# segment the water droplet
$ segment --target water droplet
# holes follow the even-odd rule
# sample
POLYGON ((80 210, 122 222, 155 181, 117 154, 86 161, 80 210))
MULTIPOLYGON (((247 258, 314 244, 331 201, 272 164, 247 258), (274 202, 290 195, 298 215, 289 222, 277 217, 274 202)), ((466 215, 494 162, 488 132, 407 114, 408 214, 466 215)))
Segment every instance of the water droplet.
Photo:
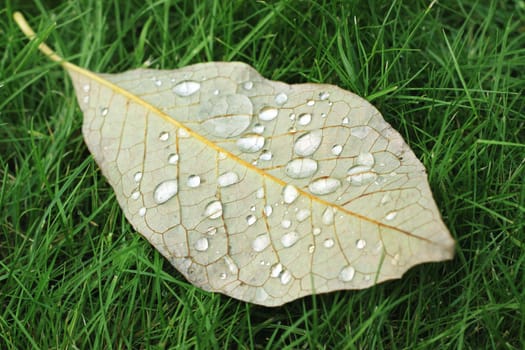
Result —
POLYGON ((385 194, 382 198, 380 202, 381 205, 384 205, 388 203, 392 200, 392 198, 389 194, 385 194))
POLYGON ((340 180, 333 178, 328 177, 324 177, 315 180, 307 186, 309 190, 312 194, 319 195, 326 195, 335 192, 341 185, 340 180))
POLYGON ((292 223, 291 220, 287 219, 283 219, 281 222, 281 226, 286 229, 290 228, 292 223))
POLYGON ((265 128, 266 127, 261 124, 258 123, 254 125, 252 130, 254 133, 261 134, 264 132, 265 128))
POLYGON ((187 186, 191 188, 195 188, 201 185, 201 180, 200 176, 196 175, 190 175, 187 180, 187 186))
POLYGON ((260 135, 256 134, 249 134, 238 139, 236 143, 239 148, 242 152, 252 153, 257 152, 263 148, 265 141, 264 137, 260 135))
POLYGON ((366 241, 364 239, 360 239, 356 241, 356 248, 360 250, 365 248, 366 246, 366 241))
POLYGON ((218 230, 217 229, 216 227, 212 226, 208 227, 208 228, 206 232, 207 235, 212 236, 216 234, 218 230))
POLYGON ((319 99, 322 100, 327 100, 329 98, 330 94, 327 92, 323 92, 319 93, 319 99))
POLYGON ((239 269, 238 270, 238 266, 236 264, 230 256, 224 256, 224 260, 227 266, 229 271, 233 274, 237 274, 239 269))
POLYGON ((309 217, 310 217, 311 213, 309 209, 300 209, 296 214, 296 218, 299 222, 303 222, 305 220, 309 217))
POLYGON ((263 107, 259 112, 258 116, 260 120, 265 121, 270 121, 276 118, 278 114, 278 110, 276 108, 267 106, 265 107, 263 107))
POLYGON ((231 172, 226 172, 222 174, 217 178, 217 182, 219 187, 227 187, 235 184, 239 182, 239 176, 234 172, 229 171, 231 172))
POLYGON ((315 160, 308 158, 300 158, 298 159, 293 159, 286 165, 285 172, 289 177, 298 179, 311 177, 318 169, 318 164, 315 160))
POLYGON ((322 215, 322 221, 324 225, 332 225, 334 222, 334 212, 333 208, 329 208, 331 207, 325 209, 322 215))
POLYGON ((227 275, 227 274, 223 272, 224 273, 221 273, 219 274, 219 278, 222 280, 226 279, 227 275))
POLYGON ((347 175, 348 175, 347 180, 353 185, 359 186, 373 182, 377 179, 377 173, 371 170, 370 167, 362 165, 355 165, 348 170, 347 175))
POLYGON ((252 81, 247 81, 243 83, 243 88, 246 90, 250 90, 252 89, 254 84, 253 83, 252 81))
POLYGON ((327 114, 325 113, 321 113, 320 117, 321 115, 321 118, 326 118, 327 116, 327 114))
POLYGON ((323 243, 323 246, 326 248, 330 248, 334 246, 335 243, 333 239, 329 238, 330 239, 326 239, 323 243))
POLYGON ((139 191, 135 191, 131 194, 131 198, 134 200, 138 200, 140 197, 140 193, 139 191))
POLYGON ((107 107, 104 107, 100 109, 100 113, 102 117, 104 117, 108 114, 109 110, 107 107))
POLYGON ((280 280, 281 284, 286 285, 290 283, 292 279, 292 277, 291 273, 287 270, 286 270, 282 272, 280 276, 280 280))
POLYGON ((314 227, 312 231, 313 235, 316 236, 320 235, 322 231, 321 230, 319 227, 314 227))
POLYGON ((89 96, 87 95, 83 97, 83 102, 84 104, 88 104, 89 102, 89 96))
POLYGON ((161 132, 159 135, 159 140, 162 141, 167 141, 169 138, 169 133, 167 132, 161 132))
POLYGON ((198 91, 199 91, 200 87, 201 86, 199 82, 193 81, 182 81, 173 87, 173 92, 178 95, 182 97, 186 97, 192 95, 198 91))
POLYGON ((145 207, 141 207, 138 212, 139 216, 144 217, 146 213, 146 211, 147 211, 145 207))
POLYGON ((87 93, 90 91, 90 86, 89 84, 85 84, 84 86, 83 84, 83 91, 87 93))
POLYGON ((143 175, 142 172, 137 172, 133 175, 135 176, 133 177, 135 182, 137 183, 141 181, 143 175))
POLYGON ((342 153, 343 149, 343 146, 338 144, 337 144, 332 147, 331 151, 333 155, 338 156, 342 153))
POLYGON ((275 103, 279 105, 282 105, 288 101, 288 96, 284 93, 281 92, 275 96, 275 103))
POLYGON ((348 282, 352 280, 354 278, 355 274, 355 268, 349 265, 345 267, 341 269, 341 270, 338 277, 343 282, 348 282))
POLYGON ((281 238, 281 242, 285 248, 287 248, 293 246, 299 239, 299 235, 297 232, 293 231, 283 235, 281 238))
POLYGON ((222 216, 223 211, 222 204, 219 200, 215 200, 209 203, 208 203, 206 207, 205 206, 204 216, 205 216, 211 219, 216 219, 222 216))
POLYGON ((181 138, 188 138, 190 135, 188 130, 184 128, 179 128, 178 132, 178 136, 181 138))
POLYGON ((250 126, 253 113, 253 105, 251 101, 247 96, 239 94, 225 94, 227 95, 214 96, 201 102, 197 118, 202 122, 202 126, 212 135, 222 138, 231 138, 240 135, 250 126))
POLYGON ((265 205, 263 209, 263 211, 266 217, 268 217, 272 214, 273 210, 272 206, 270 205, 265 205))
POLYGON ((300 115, 299 114, 298 120, 298 124, 304 126, 308 125, 311 121, 312 119, 312 115, 309 113, 304 113, 300 115))
POLYGON ((250 214, 246 218, 247 225, 250 226, 256 223, 257 219, 255 216, 250 214))
POLYGON ((375 162, 374 157, 371 153, 365 152, 361 152, 357 158, 357 164, 369 167, 370 168, 372 168, 375 162))
POLYGON ((271 277, 275 278, 279 277, 283 269, 283 267, 281 263, 276 263, 271 267, 270 274, 271 277))
POLYGON ((292 185, 286 185, 283 190, 283 199, 286 204, 290 204, 292 203, 298 198, 299 194, 298 190, 292 185))
POLYGON ((159 79, 155 77, 153 79, 155 85, 158 87, 162 86, 162 81, 159 79))
POLYGON ((385 220, 390 221, 396 218, 397 214, 398 213, 394 211, 390 211, 392 212, 387 213, 385 217, 385 220))
POLYGON ((268 161, 272 159, 273 155, 271 151, 267 150, 262 150, 264 151, 260 154, 259 159, 266 161, 268 161))
POLYGON ((315 105, 315 101, 311 99, 312 100, 308 100, 306 104, 308 105, 306 106, 313 106, 315 105))
POLYGON ((154 200, 157 204, 161 204, 166 202, 178 193, 178 183, 176 179, 171 179, 173 180, 169 180, 159 183, 155 189, 153 194, 154 200))
POLYGON ((308 246, 308 251, 311 255, 315 250, 315 245, 311 244, 308 246))
POLYGON ((262 187, 260 187, 256 192, 256 197, 257 199, 261 199, 264 198, 265 192, 264 188, 262 187))
POLYGON ((178 163, 179 157, 179 155, 175 153, 173 153, 168 156, 168 163, 173 165, 178 163))
POLYGON ((270 244, 271 243, 270 238, 268 234, 262 234, 258 236, 257 236, 252 243, 252 247, 254 251, 259 252, 260 252, 267 248, 270 244))
POLYGON ((400 256, 399 254, 395 254, 392 258, 391 260, 391 264, 394 266, 398 266, 400 261, 400 256))
POLYGON ((317 130, 308 132, 300 136, 295 142, 294 147, 294 151, 297 155, 302 156, 309 156, 315 152, 321 144, 322 138, 322 134, 321 130, 317 130))
POLYGON ((194 247, 197 251, 199 251, 203 252, 207 250, 209 246, 209 243, 207 238, 205 237, 201 237, 195 242, 194 247))
POLYGON ((213 91, 213 94, 217 96, 218 94, 219 96, 220 90, 217 89, 213 91))
POLYGON ((342 120, 342 124, 345 125, 349 124, 349 119, 348 117, 344 117, 342 120))
POLYGON ((360 139, 363 139, 367 137, 370 131, 370 128, 366 126, 356 126, 358 127, 353 127, 351 130, 351 135, 356 137, 360 139))

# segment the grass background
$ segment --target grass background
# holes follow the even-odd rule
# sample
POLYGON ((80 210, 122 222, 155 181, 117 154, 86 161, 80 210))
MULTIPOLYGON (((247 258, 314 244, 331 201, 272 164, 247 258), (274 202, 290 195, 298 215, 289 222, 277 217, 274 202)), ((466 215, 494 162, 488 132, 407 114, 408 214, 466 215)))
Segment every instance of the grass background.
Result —
POLYGON ((0 349, 198 348, 205 349, 525 349, 525 79, 525 0, 357 1, 196 1, 186 0, 174 1, 8 1, 0 11, 0 349), (428 169, 430 183, 444 219, 458 243, 456 258, 450 262, 424 265, 411 269, 402 280, 385 283, 367 290, 339 292, 304 298, 275 309, 255 306, 193 288, 126 222, 112 193, 84 145, 80 131, 82 119, 67 73, 41 55, 23 36, 11 19, 13 10, 21 10, 41 36, 64 57, 81 66, 99 72, 118 72, 146 65, 169 69, 203 61, 238 60, 251 64, 266 77, 289 82, 322 82, 335 84, 368 98, 404 137, 428 169))

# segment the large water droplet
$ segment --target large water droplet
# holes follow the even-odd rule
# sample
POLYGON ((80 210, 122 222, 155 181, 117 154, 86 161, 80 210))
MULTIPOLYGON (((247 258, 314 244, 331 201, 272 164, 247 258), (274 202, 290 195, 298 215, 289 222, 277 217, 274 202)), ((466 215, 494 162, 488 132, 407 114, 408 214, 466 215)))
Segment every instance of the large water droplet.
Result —
POLYGON ((331 151, 333 155, 338 156, 342 153, 343 149, 343 146, 338 144, 337 144, 332 147, 331 151))
POLYGON ((218 137, 227 138, 238 136, 250 126, 253 112, 253 106, 250 99, 247 96, 239 94, 226 94, 228 95, 215 96, 205 100, 201 103, 198 115, 199 120, 201 121, 204 128, 211 134, 218 137))
POLYGON ((299 137, 295 142, 294 147, 294 151, 297 155, 305 157, 305 156, 309 156, 315 152, 321 144, 322 138, 322 134, 321 130, 316 130, 304 134, 299 137))
POLYGON ((373 167, 375 162, 374 157, 371 153, 365 152, 361 152, 357 158, 357 164, 369 167, 370 168, 372 168, 373 167))
POLYGON ((256 223, 257 219, 254 215, 251 214, 246 217, 246 222, 248 226, 251 226, 256 223))
POLYGON ((387 213, 385 217, 385 220, 390 221, 396 218, 397 214, 398 213, 394 211, 390 211, 392 212, 387 213))
POLYGON ((293 159, 286 165, 285 172, 289 177, 298 179, 311 177, 318 169, 318 164, 315 160, 308 158, 300 158, 298 159, 293 159))
POLYGON ((260 120, 265 121, 270 121, 276 118, 278 114, 278 110, 277 109, 273 107, 265 106, 259 112, 258 116, 260 120))
POLYGON ((339 279, 343 282, 348 282, 352 280, 354 278, 355 274, 355 268, 349 265, 347 266, 342 268, 339 274, 339 279))
POLYGON ((270 274, 271 277, 275 278, 279 277, 283 269, 283 267, 281 263, 276 263, 271 267, 270 274))
POLYGON ((333 208, 329 208, 331 207, 325 209, 322 215, 322 221, 324 225, 332 225, 334 222, 334 212, 333 208))
POLYGON ((236 143, 240 150, 244 152, 251 153, 257 152, 263 148, 265 141, 264 137, 260 135, 256 134, 249 134, 238 139, 236 143))
POLYGON ((217 178, 217 182, 219 187, 227 187, 237 183, 239 181, 239 177, 236 172, 232 172, 231 171, 222 174, 217 178))
POLYGON ((326 195, 335 192, 341 185, 340 180, 333 178, 328 177, 324 177, 316 180, 309 184, 308 188, 311 193, 317 195, 326 195))
POLYGON ((366 246, 366 241, 364 239, 360 239, 356 241, 356 248, 360 250, 365 248, 366 246))
POLYGON ((204 216, 205 216, 211 219, 216 219, 222 216, 223 210, 222 203, 218 200, 211 201, 213 202, 208 203, 206 207, 205 206, 204 216))
POLYGON ((187 186, 193 188, 199 187, 201 183, 201 180, 200 176, 196 175, 190 175, 187 180, 187 186))
POLYGON ((268 234, 261 234, 254 239, 252 243, 252 247, 254 251, 259 252, 263 251, 265 249, 271 244, 270 237, 268 234))
POLYGON ((173 180, 168 180, 160 183, 155 189, 153 194, 154 200, 157 204, 162 204, 166 202, 173 197, 178 193, 178 183, 176 179, 171 179, 173 180))
POLYGON ((287 248, 293 246, 299 239, 299 235, 297 232, 293 231, 283 235, 281 238, 281 242, 285 248, 287 248))
POLYGON ((286 285, 291 282, 292 278, 292 277, 291 273, 287 270, 286 270, 282 272, 280 276, 280 280, 281 284, 286 285))
POLYGON ((300 115, 299 114, 298 120, 298 124, 304 126, 309 125, 312 119, 312 115, 309 113, 304 113, 300 115))
POLYGON ((286 204, 290 204, 292 203, 298 198, 299 194, 298 190, 292 185, 286 185, 283 190, 283 200, 286 204))
POLYGON ((200 87, 201 86, 199 82, 193 81, 188 81, 183 81, 179 83, 173 87, 173 92, 178 95, 182 97, 186 97, 192 95, 198 91, 199 91, 200 87))
POLYGON ((207 250, 209 246, 209 242, 207 238, 205 237, 201 237, 195 242, 194 247, 197 251, 199 251, 203 252, 207 250))
POLYGON ((323 243, 323 246, 326 248, 330 248, 334 246, 335 243, 333 239, 329 238, 330 239, 326 239, 323 243))
POLYGON ((309 217, 310 217, 311 213, 309 209, 300 209, 296 214, 296 219, 300 222, 304 221, 305 220, 309 217))
POLYGON ((288 101, 288 96, 284 93, 281 92, 275 96, 275 103, 279 105, 282 105, 288 101))
POLYGON ((137 183, 141 181, 143 175, 142 172, 136 172, 133 177, 134 181, 137 183))
POLYGON ((370 183, 377 179, 377 173, 371 170, 370 167, 363 165, 355 165, 348 170, 347 175, 347 180, 353 185, 358 186, 370 183))

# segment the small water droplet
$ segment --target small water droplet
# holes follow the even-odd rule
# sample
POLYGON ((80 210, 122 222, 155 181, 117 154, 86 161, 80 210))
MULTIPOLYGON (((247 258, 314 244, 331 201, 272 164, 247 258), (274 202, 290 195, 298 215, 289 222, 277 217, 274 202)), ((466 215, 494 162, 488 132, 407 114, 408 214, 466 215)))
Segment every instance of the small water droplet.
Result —
POLYGON ((246 90, 250 90, 252 89, 254 84, 253 83, 252 81, 247 81, 243 83, 243 88, 246 90))
POLYGON ((223 210, 222 203, 218 200, 211 201, 213 202, 208 203, 206 207, 205 206, 204 216, 205 216, 211 219, 216 219, 222 216, 223 210))
POLYGON ((320 117, 321 115, 321 118, 326 118, 327 116, 327 114, 325 113, 321 113, 320 117))
POLYGON ((246 218, 246 222, 248 226, 251 226, 256 223, 257 219, 255 216, 250 214, 246 218))
POLYGON ((201 251, 202 252, 207 251, 209 244, 208 239, 205 237, 201 237, 195 242, 194 247, 197 251, 201 251))
POLYGON ((309 113, 304 113, 300 115, 299 114, 298 120, 298 124, 304 126, 309 125, 312 119, 312 115, 309 113))
POLYGON ((110 110, 106 107, 102 107, 100 110, 100 113, 102 117, 108 116, 107 115, 109 111, 110 110))
POLYGON ((159 140, 162 141, 167 141, 169 138, 169 133, 167 132, 161 132, 159 135, 159 140))
POLYGON ((162 86, 162 81, 159 79, 155 77, 153 79, 155 85, 158 87, 162 86))
POLYGON ((330 239, 326 239, 323 243, 323 246, 326 248, 330 248, 334 246, 335 243, 333 239, 329 238, 330 239))
POLYGON ((88 104, 89 102, 89 96, 87 95, 83 97, 83 102, 84 104, 88 104))
POLYGON ((294 113, 290 113, 289 115, 289 119, 292 121, 294 121, 296 117, 296 114, 294 113))
POLYGON ((188 130, 184 128, 179 128, 178 131, 178 136, 181 138, 188 138, 190 135, 188 130))
POLYGON ((315 101, 311 99, 312 100, 308 100, 306 104, 308 105, 306 106, 313 106, 315 105, 315 101))
POLYGON ((201 185, 201 180, 200 176, 196 175, 190 175, 187 180, 187 186, 191 188, 195 188, 201 185))
POLYGON ((90 91, 90 86, 89 84, 85 84, 84 86, 83 84, 83 91, 87 93, 90 91))
POLYGON ((258 116, 260 120, 265 121, 270 121, 276 118, 278 114, 278 110, 277 109, 273 107, 265 106, 259 112, 258 116))
POLYGON ((351 135, 356 137, 360 139, 363 139, 367 137, 370 131, 370 128, 366 126, 356 126, 358 127, 353 127, 351 130, 351 135))
POLYGON ((324 225, 332 225, 334 222, 334 212, 333 208, 329 208, 331 207, 325 209, 322 215, 322 221, 324 225))
POLYGON ((288 101, 288 96, 284 93, 281 92, 275 96, 275 103, 279 105, 282 105, 288 101))
POLYGON ((222 280, 226 279, 227 275, 227 274, 223 272, 224 273, 221 273, 219 274, 219 278, 222 280))
POLYGON ((268 161, 272 159, 273 155, 271 151, 267 150, 262 150, 264 151, 260 154, 259 159, 266 161, 268 161))
POLYGON ((375 162, 374 157, 371 153, 365 152, 363 152, 359 154, 357 158, 357 164, 369 167, 370 168, 372 168, 375 162))
POLYGON ((343 282, 349 282, 354 278, 355 274, 355 268, 349 265, 344 267, 343 267, 340 272, 338 278, 343 282))
POLYGON ((142 172, 136 172, 133 177, 134 181, 137 183, 139 183, 141 180, 143 175, 142 172))
POLYGON ((382 198, 380 202, 381 205, 384 205, 388 203, 392 200, 392 198, 389 194, 385 194, 382 198))
POLYGON ((255 252, 260 252, 267 248, 270 244, 271 243, 270 238, 268 234, 262 234, 258 236, 257 236, 252 243, 252 247, 255 252))
POLYGON ((224 260, 227 266, 229 271, 234 275, 238 273, 238 267, 231 257, 229 256, 224 256, 224 260))
POLYGON ((342 153, 343 149, 343 146, 339 144, 337 144, 332 147, 331 151, 333 155, 338 156, 342 153))
POLYGON ((139 216, 144 217, 146 215, 146 211, 147 211, 145 207, 141 207, 138 212, 139 216))
POLYGON ((319 99, 322 100, 327 100, 329 98, 330 94, 327 92, 320 92, 319 95, 319 99))
POLYGON ((188 81, 190 80, 186 81, 183 81, 179 83, 173 87, 173 92, 178 95, 182 97, 187 97, 192 95, 199 91, 200 87, 201 86, 199 82, 193 81, 188 81))
POLYGON ((290 204, 292 203, 298 198, 299 194, 298 190, 292 185, 286 185, 283 190, 283 200, 286 204, 290 204))
POLYGON ((290 228, 292 223, 291 220, 287 219, 283 219, 281 222, 281 226, 286 229, 290 228))
POLYGON ((294 134, 298 131, 297 130, 295 126, 291 126, 288 130, 288 133, 293 134, 294 134))
POLYGON ((235 184, 239 182, 239 176, 234 172, 229 171, 231 172, 226 172, 222 174, 217 178, 217 182, 219 187, 227 187, 235 184))
POLYGON ((342 120, 342 124, 345 125, 349 124, 349 119, 348 117, 344 117, 342 120))
POLYGON ((365 248, 366 246, 366 241, 364 239, 360 239, 356 241, 356 248, 360 250, 365 248))
POLYGON ((310 244, 308 247, 308 251, 310 254, 314 253, 315 249, 315 245, 314 244, 310 244))
POLYGON ((264 198, 265 194, 265 192, 264 187, 260 187, 256 192, 256 197, 257 199, 261 199, 264 198))
POLYGON ((308 132, 300 136, 295 142, 294 147, 294 151, 297 155, 302 156, 309 156, 315 152, 321 144, 322 138, 322 130, 316 130, 314 131, 308 132))
POLYGON ((207 235, 212 236, 216 234, 218 230, 216 227, 212 226, 208 227, 208 228, 206 232, 207 235))
POLYGON ((299 235, 297 232, 293 231, 283 235, 281 238, 281 242, 285 248, 287 248, 293 246, 299 239, 299 235))
POLYGON ((157 204, 162 204, 166 202, 178 193, 178 183, 176 179, 171 179, 173 180, 169 180, 159 183, 155 189, 153 194, 154 200, 157 204))
POLYGON ((258 123, 254 125, 252 131, 257 134, 263 134, 264 130, 265 130, 265 126, 264 126, 261 124, 258 123))
POLYGON ((168 156, 168 163, 173 165, 178 163, 179 159, 179 155, 175 153, 173 153, 168 156))
POLYGON ((309 209, 300 209, 296 214, 296 218, 299 222, 303 222, 305 220, 309 217, 310 217, 311 213, 309 209))
POLYGON ((272 214, 273 210, 272 206, 268 204, 264 206, 263 211, 265 216, 268 217, 272 214))
POLYGON ((275 278, 279 277, 283 269, 283 267, 281 263, 277 263, 273 265, 272 266, 270 272, 270 276, 274 278, 275 278))
POLYGON ((291 273, 287 270, 286 270, 282 272, 280 276, 280 280, 281 284, 286 285, 290 283, 292 279, 292 277, 291 273))
POLYGON ((135 191, 131 194, 131 198, 134 200, 138 200, 140 197, 140 193, 139 191, 135 191))
POLYGON ((311 193, 317 195, 325 195, 330 194, 334 192, 341 186, 341 182, 337 179, 328 177, 324 177, 315 180, 308 185, 308 188, 311 193))
POLYGON ((252 153, 257 152, 263 148, 265 141, 264 137, 260 135, 256 134, 249 134, 238 139, 236 143, 236 144, 242 152, 252 153))
POLYGON ((319 227, 314 227, 312 231, 313 235, 316 236, 320 235, 322 231, 321 230, 319 227))
POLYGON ((213 91, 213 94, 217 96, 218 94, 219 96, 220 91, 217 89, 213 91))
POLYGON ((390 221, 396 218, 397 214, 397 212, 396 211, 392 211, 388 213, 387 213, 385 217, 385 220, 390 221))
POLYGON ((315 160, 308 158, 300 158, 298 159, 293 159, 286 165, 285 172, 289 177, 298 179, 311 177, 318 169, 318 164, 315 160))

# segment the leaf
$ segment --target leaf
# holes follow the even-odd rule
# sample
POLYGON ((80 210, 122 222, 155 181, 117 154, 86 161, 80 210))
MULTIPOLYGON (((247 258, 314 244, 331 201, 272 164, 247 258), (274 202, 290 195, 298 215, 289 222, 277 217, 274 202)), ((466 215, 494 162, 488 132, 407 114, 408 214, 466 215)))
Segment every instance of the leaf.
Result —
MULTIPOLYGON (((424 168, 402 138, 370 103, 356 95, 332 85, 314 84, 291 85, 265 79, 249 65, 237 62, 214 62, 197 64, 174 70, 137 69, 119 74, 98 74, 83 69, 63 60, 43 43, 39 48, 67 70, 73 80, 79 104, 84 114, 83 133, 87 145, 115 193, 118 201, 128 221, 194 285, 242 300, 268 306, 277 306, 303 296, 343 289, 362 289, 390 279, 399 278, 411 267, 419 263, 452 259, 454 242, 441 218, 428 185, 424 168)), ((16 21, 30 38, 35 36, 20 14, 15 14, 16 21)))

